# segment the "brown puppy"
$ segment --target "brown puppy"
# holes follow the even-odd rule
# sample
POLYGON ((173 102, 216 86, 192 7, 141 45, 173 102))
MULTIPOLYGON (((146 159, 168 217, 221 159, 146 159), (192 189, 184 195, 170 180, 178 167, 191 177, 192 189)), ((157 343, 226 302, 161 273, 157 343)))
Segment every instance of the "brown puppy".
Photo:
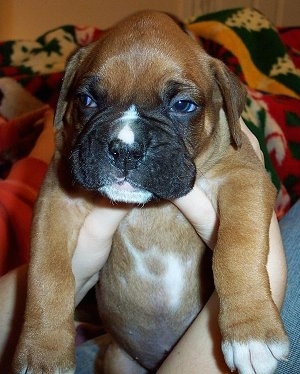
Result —
POLYGON ((114 339, 105 357, 105 373, 142 373, 155 370, 197 315, 211 290, 206 286, 210 279, 205 247, 190 224, 168 200, 184 195, 197 183, 209 194, 218 212, 220 223, 217 242, 213 255, 213 277, 220 300, 220 327, 223 338, 222 347, 226 361, 231 369, 238 367, 240 373, 273 373, 277 360, 284 358, 288 350, 288 343, 277 309, 272 300, 266 268, 269 226, 273 208, 275 192, 267 174, 240 128, 239 119, 244 105, 245 95, 243 87, 221 62, 210 57, 166 15, 155 12, 142 12, 122 21, 99 41, 77 51, 69 61, 56 113, 57 149, 38 201, 34 220, 27 306, 24 327, 16 357, 17 371, 23 373, 60 373, 74 370, 73 339, 74 280, 71 271, 71 260, 82 222, 92 207, 94 197, 102 193, 113 200, 140 204, 123 220, 114 238, 111 254, 100 274, 98 289, 99 309, 104 322, 114 339))

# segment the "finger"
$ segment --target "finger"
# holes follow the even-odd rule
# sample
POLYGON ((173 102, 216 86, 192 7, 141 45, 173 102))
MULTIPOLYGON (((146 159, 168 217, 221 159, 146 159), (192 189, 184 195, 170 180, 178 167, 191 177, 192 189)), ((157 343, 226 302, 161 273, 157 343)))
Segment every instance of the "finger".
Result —
POLYGON ((255 152, 261 161, 264 163, 264 157, 263 152, 262 152, 258 141, 256 137, 250 130, 241 118, 240 121, 242 130, 249 140, 255 152))
POLYGON ((112 205, 108 200, 103 198, 96 203, 95 207, 91 213, 87 217, 84 223, 84 229, 88 231, 90 235, 99 239, 111 239, 113 235, 121 221, 133 207, 129 204, 120 204, 112 205))
POLYGON ((96 206, 87 217, 80 231, 78 240, 72 260, 72 270, 75 278, 76 288, 76 306, 91 287, 97 282, 99 271, 105 263, 111 250, 112 238, 120 222, 126 215, 130 209, 130 205, 119 205, 113 206, 106 199, 102 199, 97 202, 96 206))
POLYGON ((218 227, 218 217, 216 212, 210 201, 203 191, 199 187, 195 186, 188 194, 173 201, 173 204, 179 208, 180 210, 190 222, 204 242, 212 249, 213 249, 216 242, 217 231, 218 227))

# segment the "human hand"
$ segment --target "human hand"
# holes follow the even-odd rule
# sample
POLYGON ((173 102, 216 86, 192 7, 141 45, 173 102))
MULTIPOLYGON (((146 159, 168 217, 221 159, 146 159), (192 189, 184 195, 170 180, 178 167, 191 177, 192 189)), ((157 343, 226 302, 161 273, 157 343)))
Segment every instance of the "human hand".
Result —
MULTIPOLYGON (((206 243, 209 248, 214 249, 218 227, 218 216, 216 211, 208 198, 202 190, 197 186, 195 186, 188 194, 173 201, 174 205, 181 211, 192 224, 203 241, 206 243)), ((242 119, 240 121, 242 130, 249 140, 255 152, 261 161, 263 162, 264 158, 257 139, 253 133, 247 127, 242 119)))
MULTIPOLYGON (((183 213, 193 226, 200 237, 206 243, 209 248, 213 249, 216 243, 218 227, 218 216, 216 211, 208 198, 205 194, 198 186, 195 186, 188 194, 173 201, 174 205, 183 213)), ((286 273, 287 275, 285 256, 278 222, 274 212, 271 220, 269 233, 270 243, 270 250, 267 263, 267 270, 269 275, 273 299, 279 308, 281 307, 285 291, 286 281, 286 273)), ((244 133, 249 140, 255 152, 261 161, 264 162, 264 158, 257 139, 241 119, 241 126, 244 133)))
POLYGON ((77 244, 72 260, 72 269, 75 279, 75 298, 76 306, 80 302, 85 295, 97 282, 100 269, 104 266, 111 250, 112 238, 119 224, 133 206, 129 204, 120 204, 112 205, 106 198, 101 198, 96 204, 92 211, 88 214, 81 228, 78 239, 77 244))

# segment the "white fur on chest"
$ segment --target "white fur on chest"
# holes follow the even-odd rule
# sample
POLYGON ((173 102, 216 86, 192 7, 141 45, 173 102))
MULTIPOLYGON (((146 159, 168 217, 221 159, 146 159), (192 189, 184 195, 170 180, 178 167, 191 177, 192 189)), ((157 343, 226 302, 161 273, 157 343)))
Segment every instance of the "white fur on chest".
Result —
POLYGON ((160 291, 160 295, 164 295, 164 299, 160 302, 167 304, 170 309, 176 310, 180 305, 185 286, 186 273, 190 270, 192 263, 192 259, 185 263, 180 256, 175 253, 170 252, 162 254, 159 248, 153 246, 145 251, 141 251, 133 246, 131 242, 126 237, 125 241, 127 249, 133 261, 133 267, 130 272, 134 272, 136 277, 141 279, 141 281, 145 281, 156 285, 160 291), (153 264, 157 264, 159 271, 156 271, 152 268, 155 267, 153 264), (149 263, 153 263, 150 268, 149 263))

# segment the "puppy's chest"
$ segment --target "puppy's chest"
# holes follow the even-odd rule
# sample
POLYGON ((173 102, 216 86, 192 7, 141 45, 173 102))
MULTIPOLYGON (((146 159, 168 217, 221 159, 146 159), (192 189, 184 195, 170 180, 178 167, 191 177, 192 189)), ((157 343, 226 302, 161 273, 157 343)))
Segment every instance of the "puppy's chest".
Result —
POLYGON ((130 282, 133 287, 135 284, 141 288, 145 287, 145 294, 144 296, 153 308, 175 310, 179 308, 182 298, 186 292, 187 282, 191 277, 198 256, 191 252, 188 258, 181 255, 175 250, 171 242, 169 250, 155 244, 151 246, 146 250, 142 250, 126 238, 125 239, 129 263, 127 276, 119 274, 120 283, 124 289, 128 286, 130 282), (149 294, 146 290, 153 290, 149 299, 149 294))
POLYGON ((114 239, 111 253, 107 262, 100 274, 97 290, 99 309, 104 324, 119 342, 130 348, 133 357, 143 357, 145 366, 154 367, 174 344, 187 328, 206 302, 212 285, 210 254, 192 227, 171 203, 169 209, 156 210, 146 209, 132 212, 121 225, 114 239))
POLYGON ((168 212, 164 209, 161 213, 166 217, 153 215, 151 211, 139 212, 134 217, 129 217, 127 222, 123 226, 115 239, 111 255, 108 262, 106 272, 110 272, 109 278, 111 282, 122 290, 122 295, 126 294, 133 304, 142 301, 151 309, 159 311, 168 310, 175 312, 181 307, 182 302, 190 292, 199 292, 199 264, 204 246, 192 227, 180 214, 172 210, 168 212))

